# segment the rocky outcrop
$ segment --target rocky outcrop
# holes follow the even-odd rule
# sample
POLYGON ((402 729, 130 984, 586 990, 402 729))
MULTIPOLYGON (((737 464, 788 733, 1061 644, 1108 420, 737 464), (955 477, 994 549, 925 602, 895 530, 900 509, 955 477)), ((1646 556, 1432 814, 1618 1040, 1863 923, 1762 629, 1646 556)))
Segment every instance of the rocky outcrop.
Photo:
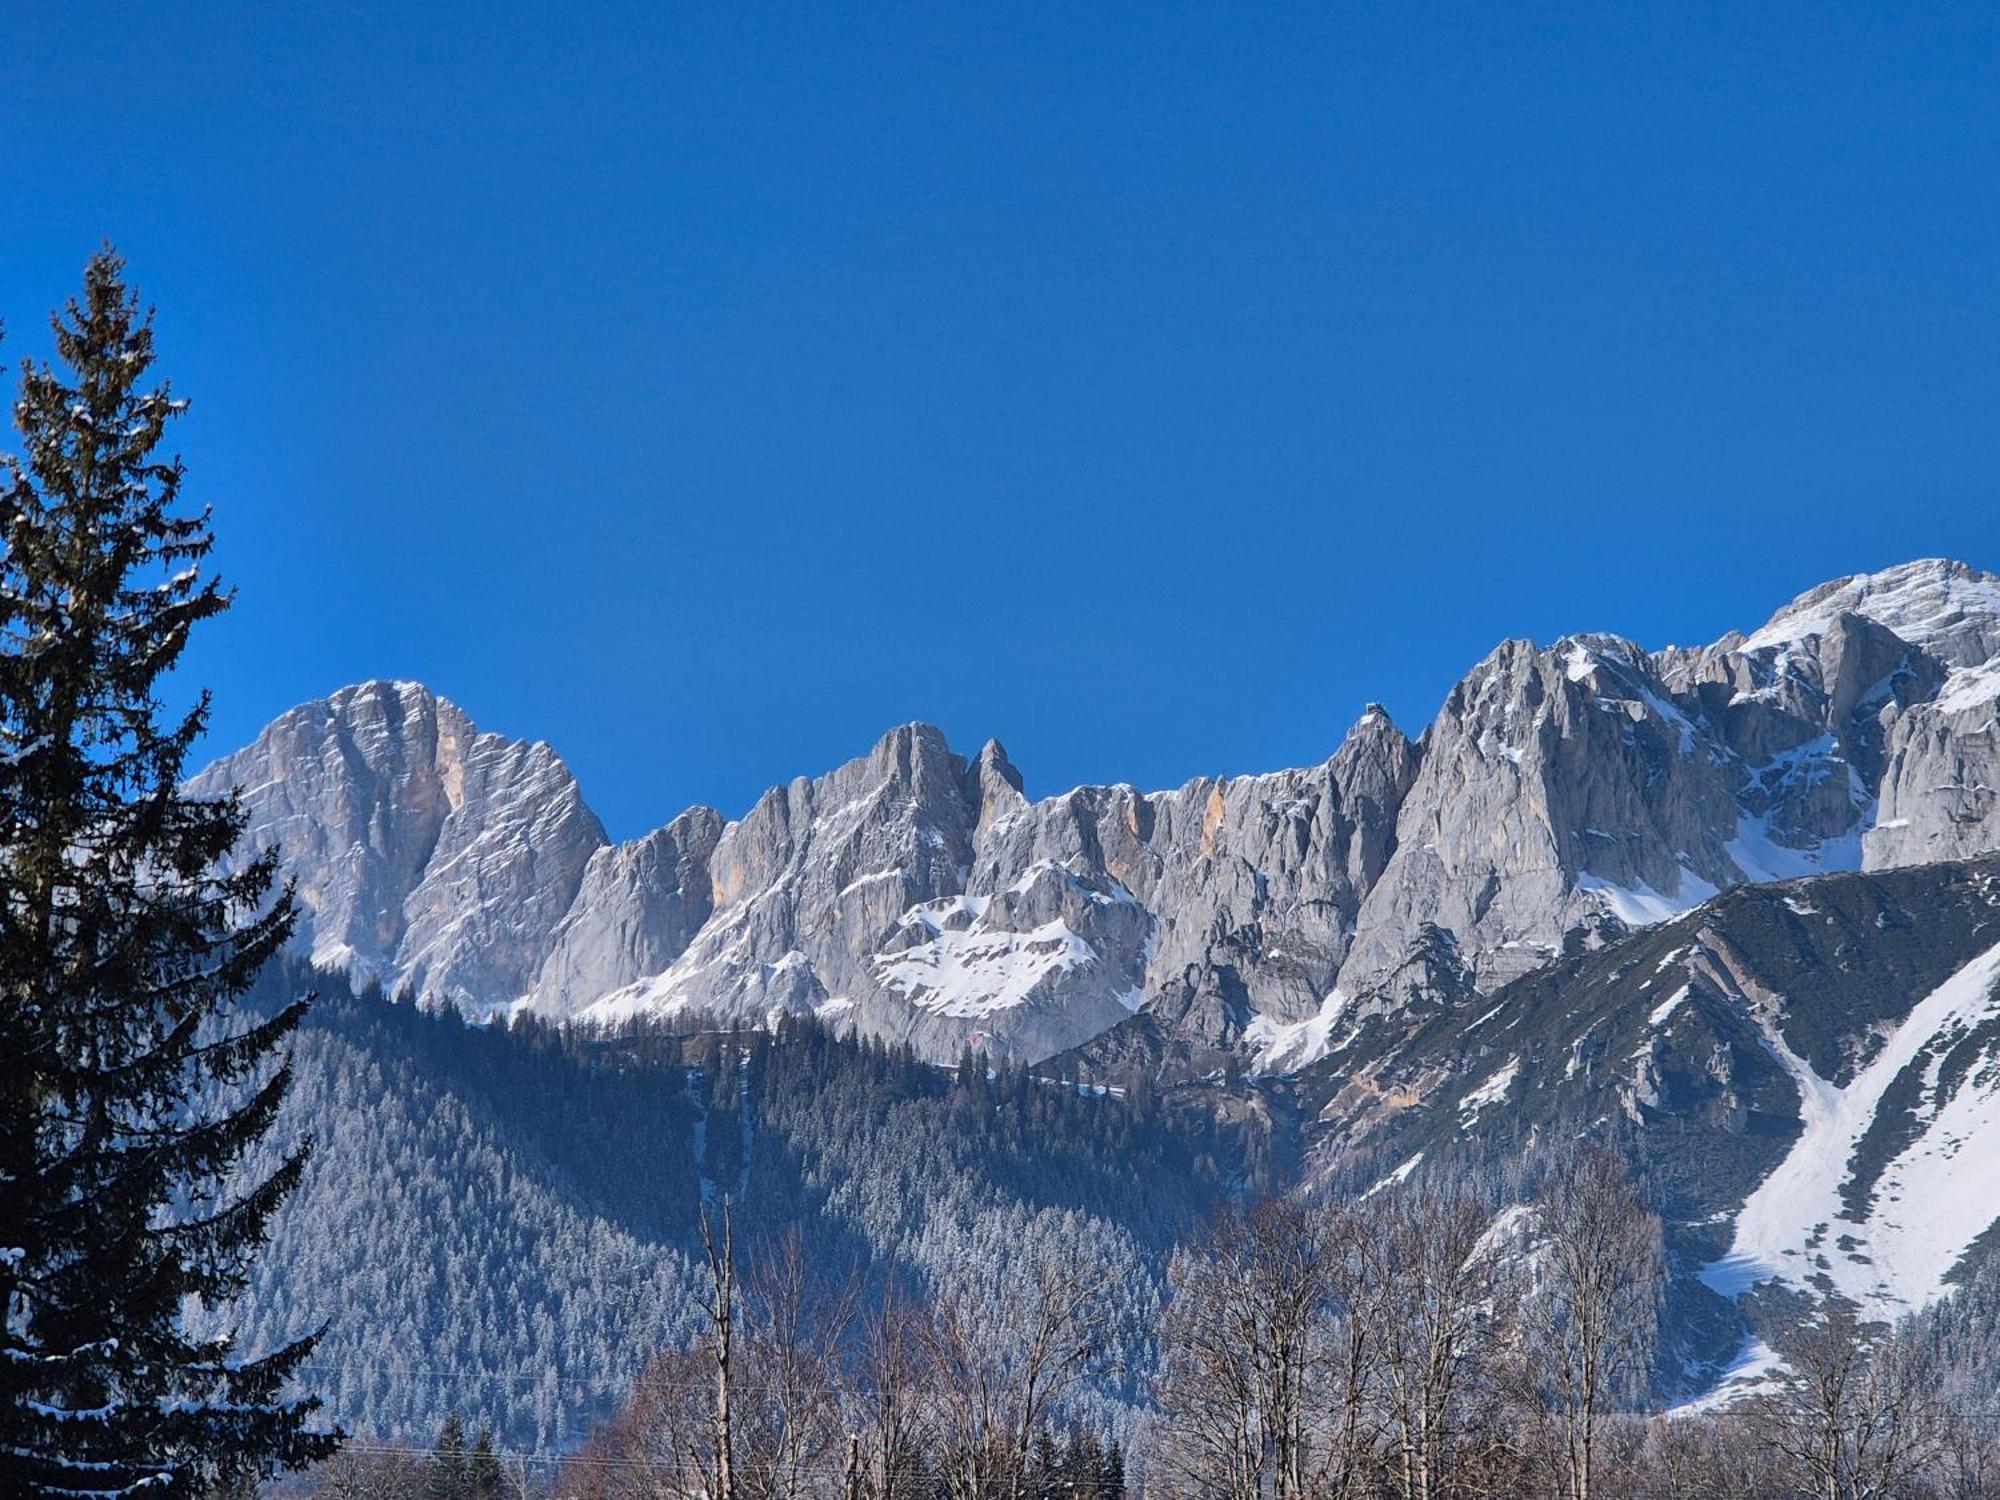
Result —
POLYGON ((1199 779, 1173 792, 1143 795, 1128 787, 1086 788, 1023 808, 983 839, 972 887, 991 890, 1011 883, 1038 860, 1102 871, 1132 895, 1156 919, 1145 985, 1148 994, 1217 963, 1229 966, 1251 1012, 1290 1021, 1310 1016, 1321 1006, 1349 950, 1362 902, 1394 852, 1398 810, 1417 772, 1416 750, 1380 707, 1370 706, 1330 760, 1312 769, 1229 779, 1199 779))
MULTIPOLYGON (((1422 770, 1401 814, 1396 853, 1359 916, 1360 940, 1338 983, 1348 993, 1378 986, 1418 923, 1450 931, 1484 990, 1554 957, 1577 934, 1657 922, 1733 885, 1848 869, 1871 865, 1917 858, 1916 843, 1880 840, 1877 801, 1905 784, 1959 786, 1977 747, 1961 741, 1967 722, 1939 726, 1934 698, 1951 683, 1965 683, 2000 643, 2000 580, 1948 562, 1922 562, 1809 590, 1748 638, 1734 633, 1709 647, 1650 652, 1614 636, 1577 636, 1546 647, 1507 642, 1456 688, 1423 740, 1422 770)), ((1963 855, 2000 847, 2000 838, 1964 807, 1935 817, 1966 836, 1933 845, 1963 855)), ((1976 766, 1966 795, 1981 809, 1976 766)))
POLYGON ((1842 614, 1858 615, 1872 621, 1952 669, 1976 666, 2000 654, 2000 577, 1947 559, 1922 559, 1875 573, 1854 575, 1823 584, 1799 596, 1744 642, 1744 650, 1781 649, 1797 642, 1825 635, 1842 614))
POLYGON ((2000 848, 2000 666, 1984 664, 1955 671, 1935 699, 1915 704, 1889 719, 1878 814, 1864 841, 1865 863, 1870 868, 1958 859, 2000 848))
POLYGON ((1357 917, 1360 936, 1340 983, 1350 993, 1373 986, 1426 924, 1452 933, 1482 985, 1496 983, 1533 968, 1560 951, 1566 931, 1608 904, 1628 923, 1699 901, 1732 873, 1724 843, 1735 822, 1731 770, 1664 692, 1649 657, 1629 641, 1597 636, 1572 638, 1546 649, 1518 640, 1499 647, 1454 690, 1423 739, 1421 771, 1401 810, 1394 854, 1357 917))
POLYGON ((961 894, 978 816, 967 766, 931 726, 909 725, 888 734, 870 754, 816 780, 801 778, 767 793, 743 819, 722 831, 708 863, 714 913, 666 970, 601 1000, 591 1015, 602 1018, 639 1013, 721 1015, 762 1020, 770 1013, 814 1010, 872 983, 871 959, 911 908, 961 894))

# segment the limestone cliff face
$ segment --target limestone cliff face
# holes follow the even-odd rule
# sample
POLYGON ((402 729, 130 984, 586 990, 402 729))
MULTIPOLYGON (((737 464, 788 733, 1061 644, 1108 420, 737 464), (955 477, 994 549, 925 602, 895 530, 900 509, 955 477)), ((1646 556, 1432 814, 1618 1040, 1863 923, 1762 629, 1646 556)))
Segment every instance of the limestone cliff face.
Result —
POLYGON ((1341 982, 1349 994, 1367 989, 1398 959, 1420 927, 1429 924, 1452 933, 1482 984, 1494 983, 1539 965, 1560 950, 1566 933, 1596 914, 1643 921, 1650 908, 1692 904, 1735 875, 1725 846, 1736 824, 1735 769, 1669 699, 1652 661, 1637 645, 1611 637, 1590 635, 1539 648, 1522 640, 1501 645, 1455 689, 1423 738, 1420 773, 1399 815, 1395 852, 1358 915, 1359 939, 1341 982))
POLYGON ((1488 991, 1576 944, 1597 945, 1745 882, 1956 857, 2000 849, 1994 787, 2000 784, 2000 580, 1951 562, 1921 562, 1812 589, 1751 635, 1654 652, 1612 635, 1504 643, 1468 673, 1415 744, 1372 707, 1322 765, 1149 792, 1094 785, 1036 801, 997 742, 967 760, 931 725, 904 725, 842 768, 772 789, 738 822, 697 807, 646 838, 611 847, 553 752, 477 732, 454 706, 410 685, 367 684, 284 715, 253 746, 204 772, 198 787, 244 786, 256 843, 281 842, 310 914, 300 940, 319 961, 481 1015, 519 1002, 552 1017, 666 1016, 760 1023, 779 1013, 814 1013, 949 1059, 968 1043, 1033 1058, 1076 1045, 1144 1008, 1206 1046, 1240 1050, 1262 1067, 1301 1067, 1366 1015, 1488 991))
POLYGON ((304 909, 295 943, 322 966, 479 1017, 523 994, 541 966, 551 935, 575 898, 587 863, 606 838, 569 771, 548 747, 480 733, 456 706, 411 683, 375 683, 350 688, 282 715, 251 746, 208 767, 190 786, 205 796, 240 787, 249 815, 248 843, 256 849, 279 843, 304 909))
POLYGON ((1735 884, 1861 867, 1888 863, 1982 852, 2000 845, 1984 824, 1976 714, 1965 718, 1965 700, 1980 696, 1987 654, 2000 647, 2000 580, 1953 563, 1922 562, 1809 590, 1749 638, 1733 633, 1710 647, 1649 652, 1615 636, 1577 636, 1546 647, 1505 643, 1455 689, 1421 743, 1422 769, 1401 813, 1394 856, 1359 916, 1360 938, 1339 983, 1350 994, 1376 987, 1421 922, 1450 931, 1483 990, 1538 965, 1578 935, 1661 920, 1735 884), (1923 799, 1930 816, 1877 810, 1885 808, 1923 799))
POLYGON ((663 970, 681 955, 714 910, 710 863, 725 824, 714 810, 696 807, 665 827, 632 842, 599 848, 591 857, 570 909, 556 929, 530 995, 536 1010, 554 1019, 566 1019, 608 993, 663 970))
POLYGON ((937 729, 917 724, 890 733, 871 754, 821 778, 776 789, 720 836, 708 866, 716 910, 696 938, 664 969, 601 999, 588 1015, 679 1014, 761 1019, 774 1012, 816 1012, 948 1057, 967 1044, 1039 1057, 1078 1043, 1133 1012, 1157 980, 1202 965, 1218 943, 1248 943, 1254 1007, 1288 1017, 1312 1012, 1345 953, 1362 893, 1386 859, 1396 805, 1414 768, 1413 749, 1375 710, 1334 760, 1311 771, 1194 784, 1150 797, 1127 787, 1089 788, 1031 803, 1000 746, 990 743, 970 764, 953 753, 937 729))
POLYGON ((1865 863, 1869 869, 1963 858, 2000 848, 2000 731, 2000 672, 1991 663, 1954 672, 1936 699, 1914 704, 1888 719, 1878 815, 1864 842, 1865 863))

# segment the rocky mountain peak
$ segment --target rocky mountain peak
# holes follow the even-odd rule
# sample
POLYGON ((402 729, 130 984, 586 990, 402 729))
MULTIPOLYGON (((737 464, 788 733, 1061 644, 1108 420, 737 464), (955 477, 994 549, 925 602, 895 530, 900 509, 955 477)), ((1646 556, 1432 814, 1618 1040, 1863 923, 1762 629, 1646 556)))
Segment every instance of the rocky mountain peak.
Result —
POLYGON ((966 795, 976 815, 975 841, 983 841, 997 819, 1018 813, 1027 806, 1022 777, 997 739, 989 739, 981 749, 966 778, 966 795))
POLYGON ((1415 745, 1394 722, 1388 710, 1378 703, 1370 702, 1356 719, 1335 753, 1334 761, 1337 766, 1344 762, 1357 768, 1365 763, 1386 764, 1399 763, 1415 755, 1415 745))
POLYGON ((208 767, 190 785, 200 795, 240 789, 249 818, 246 843, 253 851, 277 843, 298 886, 303 913, 294 942, 315 962, 364 982, 482 1015, 526 992, 542 961, 550 935, 575 896, 587 861, 607 840, 574 778, 549 746, 481 733, 459 707, 415 683, 370 681, 295 708, 276 719, 251 746, 208 767))
POLYGON ((1871 574, 1850 575, 1808 590, 1778 612, 1742 644, 1746 652, 1783 647, 1829 631, 1843 612, 1865 617, 1956 668, 1987 662, 2000 650, 2000 577, 1949 559, 1919 559, 1871 574))
POLYGON ((1230 1039, 1292 1066, 1325 1045, 1342 1006, 1421 1005, 1498 986, 1603 935, 1663 921, 1738 883, 1973 854, 2000 847, 2000 658, 2000 579, 1951 562, 1924 561, 1811 589, 1752 635, 1654 652, 1608 632, 1503 642, 1463 677, 1415 744, 1372 703, 1326 761, 1294 771, 1194 780, 1171 792, 1088 785, 1037 802, 997 740, 964 758, 933 724, 902 724, 845 765, 772 788, 737 822, 698 807, 644 838, 612 848, 553 750, 479 732, 459 709, 412 683, 366 683, 289 712, 196 784, 246 786, 254 844, 282 841, 309 911, 300 940, 318 961, 482 1015, 520 1001, 553 1016, 704 1015, 759 1022, 774 1011, 813 1011, 949 1059, 968 1042, 1033 1057, 1078 1044, 1144 1005, 1164 1024, 1174 1011, 1210 1047, 1230 1039))
POLYGON ((883 735, 867 757, 868 764, 882 776, 899 784, 917 787, 951 781, 963 772, 963 760, 952 749, 943 731, 934 724, 914 721, 893 728, 883 735))
POLYGON ((1019 793, 1024 792, 1024 783, 1021 774, 1009 757, 1003 745, 996 739, 987 739, 974 762, 982 785, 990 780, 1004 785, 1019 793))

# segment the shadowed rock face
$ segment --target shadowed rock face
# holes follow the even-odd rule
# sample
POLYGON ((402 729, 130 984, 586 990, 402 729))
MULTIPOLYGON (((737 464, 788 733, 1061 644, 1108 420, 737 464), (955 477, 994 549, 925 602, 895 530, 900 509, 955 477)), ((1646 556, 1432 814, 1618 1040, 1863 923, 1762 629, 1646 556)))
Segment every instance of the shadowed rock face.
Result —
POLYGON ((1863 840, 1866 862, 1870 868, 1962 858, 2000 846, 2000 729, 2000 674, 1991 663, 1954 671, 1934 698, 1913 704, 1886 722, 1878 816, 1863 840))
POLYGON ((904 725, 847 766, 771 790, 738 822, 697 807, 645 839, 610 847, 553 752, 478 733, 452 705, 410 685, 370 684, 291 712, 196 784, 245 786, 255 842, 281 841, 311 916, 300 940, 318 960, 482 1015, 519 1001, 551 1017, 688 1016, 760 1023, 774 1013, 817 1013, 949 1059, 968 1043, 1035 1059, 1078 1044, 1148 1007, 1154 1021, 1273 1069, 1305 1066, 1363 1017, 1491 989, 1565 951, 1667 918, 1741 882, 1965 855, 2000 847, 1994 815, 2000 580, 1955 563, 1923 562, 1812 589, 1751 636, 1653 652, 1611 635, 1504 644, 1472 670, 1415 745, 1372 707, 1323 765, 1145 794, 1126 786, 1084 787, 1036 802, 997 742, 967 761, 930 725, 904 725))
POLYGON ((695 808, 681 815, 666 827, 629 843, 599 848, 590 858, 574 901, 554 934, 532 991, 538 1009, 554 1019, 567 1018, 609 992, 667 967, 682 953, 714 909, 709 864, 725 824, 713 809, 695 808))

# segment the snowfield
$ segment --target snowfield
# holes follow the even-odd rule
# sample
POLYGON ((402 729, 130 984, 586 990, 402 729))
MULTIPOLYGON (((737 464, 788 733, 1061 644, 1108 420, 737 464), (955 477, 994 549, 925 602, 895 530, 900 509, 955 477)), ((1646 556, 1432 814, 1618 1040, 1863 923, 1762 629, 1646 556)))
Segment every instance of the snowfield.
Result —
POLYGON ((1252 1071, 1262 1075, 1294 1072, 1324 1058, 1333 1049, 1333 1029, 1349 1005, 1348 997, 1336 987, 1326 996, 1317 1014, 1298 1022, 1284 1023, 1259 1014, 1244 1030, 1244 1043, 1253 1051, 1252 1071))
MULTIPOLYGON (((961 896, 913 909, 902 921, 928 931, 929 939, 920 945, 874 960, 880 984, 902 994, 921 1008, 959 1018, 985 1018, 1031 1001, 1047 980, 1065 971, 1099 966, 1099 956, 1089 943, 1059 919, 1025 932, 985 926, 989 903, 984 897, 961 896), (949 926, 950 919, 970 914, 971 926, 949 926)), ((1127 1005, 1136 1010, 1136 994, 1127 1005)))
POLYGON ((1520 1071, 1520 1060, 1517 1056, 1511 1058, 1479 1086, 1465 1095, 1459 1103, 1459 1111, 1468 1118, 1477 1116, 1484 1109, 1504 1101, 1520 1071))
POLYGON ((1972 1244, 2000 1215, 2000 1060, 1983 1057, 1947 1087, 1940 1078, 1946 1053, 1974 1027, 2000 1016, 2000 944, 1973 960, 1923 1000, 1887 1035, 1880 1049, 1844 1088, 1826 1081, 1788 1045, 1776 1026, 1759 1018, 1765 1046, 1798 1086, 1803 1129, 1792 1150, 1742 1205, 1730 1251, 1701 1271, 1704 1284, 1729 1296, 1771 1280, 1810 1290, 1823 1279, 1874 1317, 1890 1318, 1934 1302, 1948 1290, 1946 1277, 1972 1244), (1869 1207, 1852 1217, 1842 1197, 1857 1151, 1897 1077, 1919 1062, 1924 1066, 1922 1093, 1914 1108, 1915 1136, 1890 1161, 1876 1181, 1869 1207))

